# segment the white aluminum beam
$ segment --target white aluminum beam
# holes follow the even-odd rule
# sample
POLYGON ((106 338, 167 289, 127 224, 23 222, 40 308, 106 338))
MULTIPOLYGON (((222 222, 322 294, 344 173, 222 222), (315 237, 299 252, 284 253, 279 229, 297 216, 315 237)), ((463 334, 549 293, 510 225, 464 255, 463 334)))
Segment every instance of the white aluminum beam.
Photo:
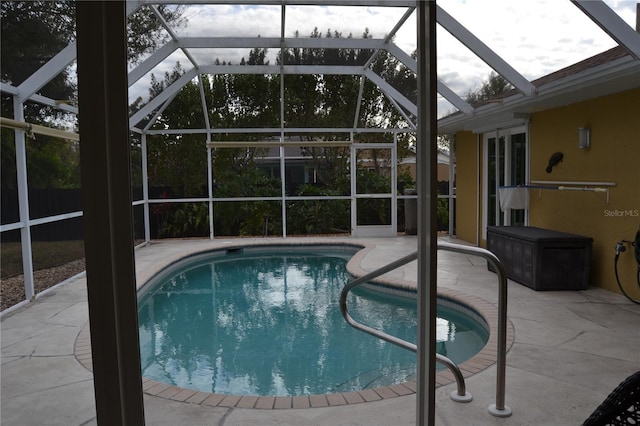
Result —
POLYGON ((284 74, 307 75, 319 74, 334 75, 362 75, 365 71, 361 66, 316 65, 220 65, 204 65, 199 68, 200 73, 207 74, 271 74, 275 75, 283 72, 284 74))
POLYGON ((143 2, 138 0, 127 0, 126 5, 126 15, 129 16, 133 13, 135 12, 142 6, 143 2))
POLYGON ((364 76, 361 76, 360 79, 358 96, 356 104, 356 110, 354 115, 354 119, 353 126, 355 132, 356 127, 357 129, 359 119, 361 106, 362 102, 363 92, 365 80, 364 81, 364 76))
POLYGON ((411 129, 416 130, 417 128, 416 123, 413 122, 404 109, 402 109, 394 99, 386 94, 384 95, 388 97, 387 98, 407 122, 411 129))
POLYGON ((405 108, 412 114, 417 116, 417 109, 416 105, 399 92, 392 86, 374 72, 371 70, 365 70, 364 75, 371 81, 382 91, 389 96, 394 99, 401 105, 405 108))
POLYGON ((149 197, 148 163, 147 136, 146 134, 141 134, 141 170, 142 174, 143 204, 144 226, 144 235, 146 243, 150 243, 151 238, 150 233, 150 220, 149 197))
POLYGON ((587 1, 581 0, 572 0, 575 6, 577 7, 604 31, 620 45, 626 49, 635 59, 640 59, 640 33, 637 32, 606 4, 600 0, 591 0, 587 1))
POLYGON ((69 213, 35 219, 29 221, 29 226, 35 226, 54 222, 69 219, 75 218, 84 216, 82 211, 78 211, 69 213))
MULTIPOLYGON (((385 6, 400 7, 415 7, 416 0, 243 0, 241 4, 252 5, 291 5, 328 6, 332 5, 337 6, 358 6, 381 7, 385 6)), ((239 0, 189 0, 188 4, 226 4, 237 5, 239 0)), ((142 4, 175 4, 177 0, 138 0, 142 4)))
POLYGON ((4 82, 0 82, 0 91, 13 95, 18 95, 19 92, 17 87, 14 86, 10 84, 4 82))
POLYGON ((439 80, 438 80, 437 84, 438 92, 446 99, 462 112, 466 114, 471 114, 474 112, 474 108, 467 102, 450 89, 448 86, 439 80))
MULTIPOLYGON (((164 17, 161 13, 156 5, 152 5, 151 8, 154 14, 160 22, 165 29, 169 34, 172 40, 177 41, 178 37, 164 17)), ((190 53, 189 51, 182 47, 182 51, 194 67, 199 67, 197 62, 190 53)))
MULTIPOLYGON (((198 75, 198 83, 200 96, 201 100, 202 112, 203 112, 206 129, 209 131, 211 127, 209 118, 208 113, 208 109, 206 100, 204 90, 202 79, 202 75, 198 75)), ((208 136, 211 133, 207 132, 208 136)))
POLYGON ((415 6, 409 8, 392 29, 387 35, 384 39, 385 43, 390 43, 397 33, 398 31, 404 24, 413 13, 415 10, 415 6))
POLYGON ((410 70, 415 73, 417 70, 417 64, 415 59, 414 59, 408 54, 393 43, 389 43, 384 47, 389 53, 395 57, 401 62, 410 70))
MULTIPOLYGON (((446 84, 439 80, 437 83, 438 92, 446 99, 462 112, 469 114, 473 112, 473 108, 463 99, 449 88, 446 84)), ((390 43, 387 47, 387 50, 395 57, 399 60, 410 70, 416 73, 417 69, 417 63, 413 58, 395 45, 390 43)))
POLYGON ((162 106, 155 111, 153 115, 149 120, 148 122, 142 130, 142 133, 146 133, 146 131, 150 129, 156 121, 158 117, 160 117, 163 111, 164 111, 177 95, 177 93, 176 93, 163 103, 162 106))
POLYGON ((536 90, 534 85, 518 72, 467 29, 439 6, 437 6, 437 20, 444 28, 463 44, 467 47, 492 68, 506 79, 522 93, 528 96, 534 95, 536 90))
POLYGON ((297 134, 302 133, 348 133, 352 132, 359 133, 413 133, 415 129, 409 128, 283 128, 213 128, 209 130, 205 129, 168 129, 150 130, 143 132, 149 135, 193 134, 204 134, 208 133, 215 134, 241 134, 252 133, 256 134, 263 133, 276 135, 280 134, 281 130, 286 134, 291 133, 297 134))
POLYGON ((153 112, 157 108, 159 107, 172 96, 179 91, 190 81, 198 75, 198 73, 195 69, 191 69, 184 74, 168 87, 163 90, 164 91, 154 98, 132 116, 130 118, 129 122, 130 126, 134 126, 145 117, 153 112))
POLYGON ((76 56, 76 42, 74 40, 45 64, 30 76, 18 86, 20 96, 19 100, 22 102, 26 101, 29 97, 39 90, 75 60, 76 56))
POLYGON ((38 103, 56 108, 56 109, 75 114, 77 114, 78 110, 77 106, 71 105, 67 103, 54 100, 44 96, 37 94, 32 94, 28 100, 33 101, 38 103))
POLYGON ((280 48, 284 40, 284 48, 313 48, 318 49, 323 48, 332 49, 383 49, 386 42, 382 39, 346 38, 331 38, 319 37, 315 38, 305 37, 293 37, 289 38, 271 37, 183 37, 178 40, 179 48, 280 48))
POLYGON ((178 49, 178 44, 176 41, 172 40, 157 50, 139 65, 129 72, 128 77, 128 83, 129 87, 141 78, 175 51, 178 49))
MULTIPOLYGON (((27 100, 36 102, 45 105, 53 107, 66 112, 77 114, 78 110, 76 106, 70 105, 64 102, 60 102, 46 97, 38 94, 32 94, 27 100)), ((0 91, 13 95, 19 95, 19 89, 11 84, 0 82, 0 91)))
POLYGON ((24 226, 24 222, 16 222, 12 223, 3 225, 0 225, 0 232, 5 232, 13 230, 20 229, 24 226))
MULTIPOLYGON (((411 15, 414 11, 416 7, 410 7, 392 29, 386 36, 384 40, 385 45, 390 44, 393 38, 397 32, 411 15)), ((381 50, 377 48, 367 61, 364 66, 364 68, 368 68, 378 55, 381 50)))
MULTIPOLYGON (((30 218, 27 170, 26 133, 21 129, 15 129, 15 155, 19 213, 20 221, 24 226, 20 228, 25 298, 28 301, 32 301, 35 295, 31 234, 29 222, 30 218)), ((22 102, 15 96, 13 97, 14 119, 19 122, 24 122, 24 111, 22 102)))

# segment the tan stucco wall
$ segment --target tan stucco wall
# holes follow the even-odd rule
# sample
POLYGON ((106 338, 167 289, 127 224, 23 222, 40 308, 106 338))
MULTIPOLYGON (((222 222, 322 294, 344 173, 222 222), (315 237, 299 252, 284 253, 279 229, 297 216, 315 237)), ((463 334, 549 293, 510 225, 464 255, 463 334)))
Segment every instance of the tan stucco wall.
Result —
MULTIPOLYGON (((640 226, 640 89, 621 93, 532 114, 530 124, 530 181, 570 181, 615 182, 616 186, 610 189, 610 202, 606 203, 606 194, 585 191, 531 190, 530 201, 530 225, 588 236, 594 239, 590 283, 619 293, 614 271, 615 245, 621 239, 632 240, 640 226), (591 131, 591 149, 578 149, 578 127, 589 127, 591 131), (558 151, 563 152, 564 160, 548 175, 545 171, 550 155, 558 151)), ((482 212, 482 195, 476 192, 482 185, 478 163, 478 155, 482 155, 482 144, 478 153, 476 143, 478 136, 469 132, 459 132, 456 136, 457 180, 457 206, 456 231, 459 239, 476 244, 481 233, 482 216, 477 224, 476 209, 482 212)), ((627 244, 627 251, 620 255, 618 266, 620 279, 627 293, 636 299, 640 299, 636 276, 637 271, 632 247, 627 244)), ((480 238, 479 245, 486 246, 486 241, 480 238)))
POLYGON ((477 145, 477 135, 470 132, 458 132, 456 135, 456 164, 457 162, 456 174, 456 238, 473 243, 477 243, 478 228, 477 219, 478 197, 477 190, 478 174, 477 145))
MULTIPOLYGON (((530 123, 531 159, 530 180, 615 182, 616 186, 610 189, 610 201, 607 206, 605 193, 570 191, 532 190, 530 201, 530 225, 589 236, 594 238, 591 283, 619 293, 615 278, 613 262, 616 244, 620 239, 632 240, 640 226, 640 89, 622 93, 533 114, 530 123), (589 127, 591 131, 591 149, 578 149, 578 127, 589 127), (564 160, 549 174, 545 172, 549 157, 556 151, 564 152, 564 160)), ((636 283, 636 267, 631 248, 620 256, 618 267, 621 281, 629 294, 640 299, 640 292, 636 283)))

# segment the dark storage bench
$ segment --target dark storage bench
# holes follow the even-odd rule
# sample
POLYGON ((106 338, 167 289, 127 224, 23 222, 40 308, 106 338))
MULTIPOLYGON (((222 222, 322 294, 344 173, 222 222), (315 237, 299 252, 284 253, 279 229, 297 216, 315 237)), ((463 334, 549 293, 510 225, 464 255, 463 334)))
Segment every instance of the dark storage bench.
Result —
POLYGON ((525 285, 535 290, 584 290, 588 285, 593 238, 534 227, 510 226, 489 226, 487 234, 487 248, 497 256, 505 268, 508 278, 525 285))

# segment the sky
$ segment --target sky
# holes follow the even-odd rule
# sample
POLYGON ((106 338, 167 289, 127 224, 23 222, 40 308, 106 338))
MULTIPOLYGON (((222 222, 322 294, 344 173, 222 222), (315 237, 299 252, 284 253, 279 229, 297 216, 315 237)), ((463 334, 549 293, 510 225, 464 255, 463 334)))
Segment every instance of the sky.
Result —
MULTIPOLYGON (((439 0, 438 4, 529 80, 537 78, 614 47, 616 43, 574 5, 568 0, 439 0)), ((367 7, 287 6, 285 21, 285 35, 292 38, 297 30, 302 38, 307 36, 316 28, 324 35, 329 30, 359 39, 367 28, 374 38, 383 38, 407 11, 402 7, 383 8, 367 7)), ((187 25, 175 30, 181 36, 243 36, 280 37, 281 6, 190 5, 184 10, 187 25)), ((477 89, 488 76, 491 69, 445 30, 437 27, 438 78, 463 98, 470 91, 477 89)), ((248 49, 237 51, 227 49, 215 51, 202 49, 191 52, 200 64, 213 63, 216 58, 237 64, 242 57, 248 55, 248 49)), ((416 48, 416 19, 414 13, 397 33, 394 42, 409 54, 416 48)), ((630 26, 635 27, 636 0, 604 0, 630 26)), ((187 59, 179 50, 153 72, 160 77, 179 60, 183 68, 190 68, 187 59)), ((131 88, 130 98, 147 95, 147 83, 143 80, 131 88)), ((454 107, 440 96, 438 103, 440 116, 453 111, 454 107)), ((272 63, 275 63, 275 52, 270 52, 272 63)))

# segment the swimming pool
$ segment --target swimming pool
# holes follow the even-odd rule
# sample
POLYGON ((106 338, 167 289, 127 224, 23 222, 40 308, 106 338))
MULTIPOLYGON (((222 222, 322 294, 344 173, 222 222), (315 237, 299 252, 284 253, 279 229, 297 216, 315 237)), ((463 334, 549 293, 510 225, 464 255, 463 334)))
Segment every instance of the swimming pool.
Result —
MULTIPOLYGON (((349 327, 340 314, 338 303, 340 291, 350 278, 345 265, 357 249, 346 246, 323 246, 291 247, 274 246, 214 251, 173 265, 144 287, 139 300, 139 325, 143 376, 154 380, 198 391, 240 395, 276 395, 289 396, 344 392, 395 384, 413 379, 415 372, 415 354, 374 338, 349 327)), ((415 300, 366 290, 356 293, 349 302, 351 314, 360 321, 407 340, 415 341, 415 300)), ((439 307, 437 338, 439 351, 456 362, 462 362, 481 350, 489 336, 483 325, 451 308, 439 307)))

